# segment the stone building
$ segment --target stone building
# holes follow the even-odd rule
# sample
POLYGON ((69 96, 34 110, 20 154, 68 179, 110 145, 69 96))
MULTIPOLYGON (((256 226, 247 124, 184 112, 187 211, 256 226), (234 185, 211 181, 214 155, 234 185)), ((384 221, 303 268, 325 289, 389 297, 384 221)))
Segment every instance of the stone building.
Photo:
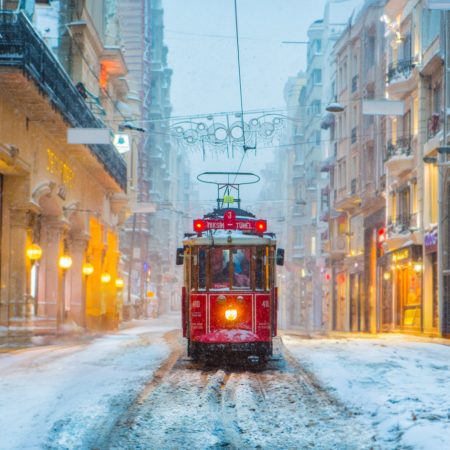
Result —
POLYGON ((127 85, 124 79, 127 71, 119 44, 119 33, 113 17, 105 15, 106 2, 87 1, 26 2, 26 9, 20 8, 24 2, 2 2, 3 8, 0 13, 0 117, 1 227, 1 260, 0 325, 10 334, 24 330, 30 333, 59 331, 69 324, 95 329, 116 328, 120 317, 122 280, 119 271, 118 228, 125 216, 128 166, 112 144, 67 144, 68 128, 114 128, 118 114, 115 101, 124 101, 127 94, 127 85))

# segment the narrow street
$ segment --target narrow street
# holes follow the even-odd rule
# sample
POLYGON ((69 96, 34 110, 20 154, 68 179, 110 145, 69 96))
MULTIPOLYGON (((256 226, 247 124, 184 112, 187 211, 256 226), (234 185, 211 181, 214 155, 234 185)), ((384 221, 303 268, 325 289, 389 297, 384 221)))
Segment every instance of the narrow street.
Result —
POLYGON ((179 317, 173 314, 156 319, 129 322, 117 333, 55 345, 49 344, 0 353, 0 429, 4 430, 0 438, 0 450, 47 449, 57 450, 64 449, 283 449, 425 449, 448 448, 450 420, 449 399, 449 370, 450 346, 406 336, 381 335, 376 337, 306 338, 300 335, 283 333, 275 339, 274 357, 263 367, 250 367, 238 361, 234 364, 193 362, 185 353, 185 343, 178 328, 179 317))
POLYGON ((145 448, 161 448, 168 449, 191 448, 207 449, 220 448, 240 449, 261 448, 281 449, 292 448, 311 448, 334 449, 371 448, 373 444, 371 432, 353 413, 322 389, 315 379, 293 358, 279 340, 276 346, 276 355, 264 369, 213 366, 201 363, 194 363, 183 355, 175 359, 182 351, 177 333, 172 335, 174 352, 170 361, 152 382, 146 386, 138 400, 120 420, 100 448, 126 449, 145 448))

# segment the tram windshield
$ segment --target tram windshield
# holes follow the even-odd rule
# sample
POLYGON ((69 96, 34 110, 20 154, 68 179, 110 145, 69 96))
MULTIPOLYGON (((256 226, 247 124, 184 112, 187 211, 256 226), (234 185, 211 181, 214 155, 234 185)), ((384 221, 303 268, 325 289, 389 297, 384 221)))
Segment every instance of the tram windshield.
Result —
POLYGON ((272 270, 269 264, 269 252, 273 250, 266 247, 214 247, 210 248, 202 247, 198 247, 194 259, 194 266, 197 266, 193 272, 194 280, 192 287, 201 290, 268 290, 272 286, 273 282, 271 275, 272 270))

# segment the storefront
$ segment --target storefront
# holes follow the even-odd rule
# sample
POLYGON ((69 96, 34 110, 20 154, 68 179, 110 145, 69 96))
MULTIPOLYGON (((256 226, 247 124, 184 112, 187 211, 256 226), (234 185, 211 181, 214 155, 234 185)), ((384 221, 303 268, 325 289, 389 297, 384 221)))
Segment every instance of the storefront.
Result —
POLYGON ((423 270, 422 255, 422 246, 418 245, 411 245, 388 253, 379 259, 379 278, 381 285, 380 311, 381 329, 385 331, 395 329, 406 331, 419 331, 422 327, 422 274, 423 270))

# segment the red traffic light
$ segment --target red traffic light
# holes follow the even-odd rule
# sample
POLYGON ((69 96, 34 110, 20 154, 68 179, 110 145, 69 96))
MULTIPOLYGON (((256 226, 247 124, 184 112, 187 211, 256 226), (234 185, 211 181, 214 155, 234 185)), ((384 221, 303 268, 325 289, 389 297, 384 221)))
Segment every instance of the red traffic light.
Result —
POLYGON ((198 219, 196 220, 194 220, 193 225, 194 231, 198 233, 202 232, 202 231, 206 230, 206 223, 204 220, 198 219))
POLYGON ((265 220, 257 220, 255 224, 255 228, 258 233, 262 233, 266 231, 267 229, 267 221, 265 220))
POLYGON ((383 228, 378 229, 378 245, 381 246, 386 240, 386 230, 383 226, 383 228))

